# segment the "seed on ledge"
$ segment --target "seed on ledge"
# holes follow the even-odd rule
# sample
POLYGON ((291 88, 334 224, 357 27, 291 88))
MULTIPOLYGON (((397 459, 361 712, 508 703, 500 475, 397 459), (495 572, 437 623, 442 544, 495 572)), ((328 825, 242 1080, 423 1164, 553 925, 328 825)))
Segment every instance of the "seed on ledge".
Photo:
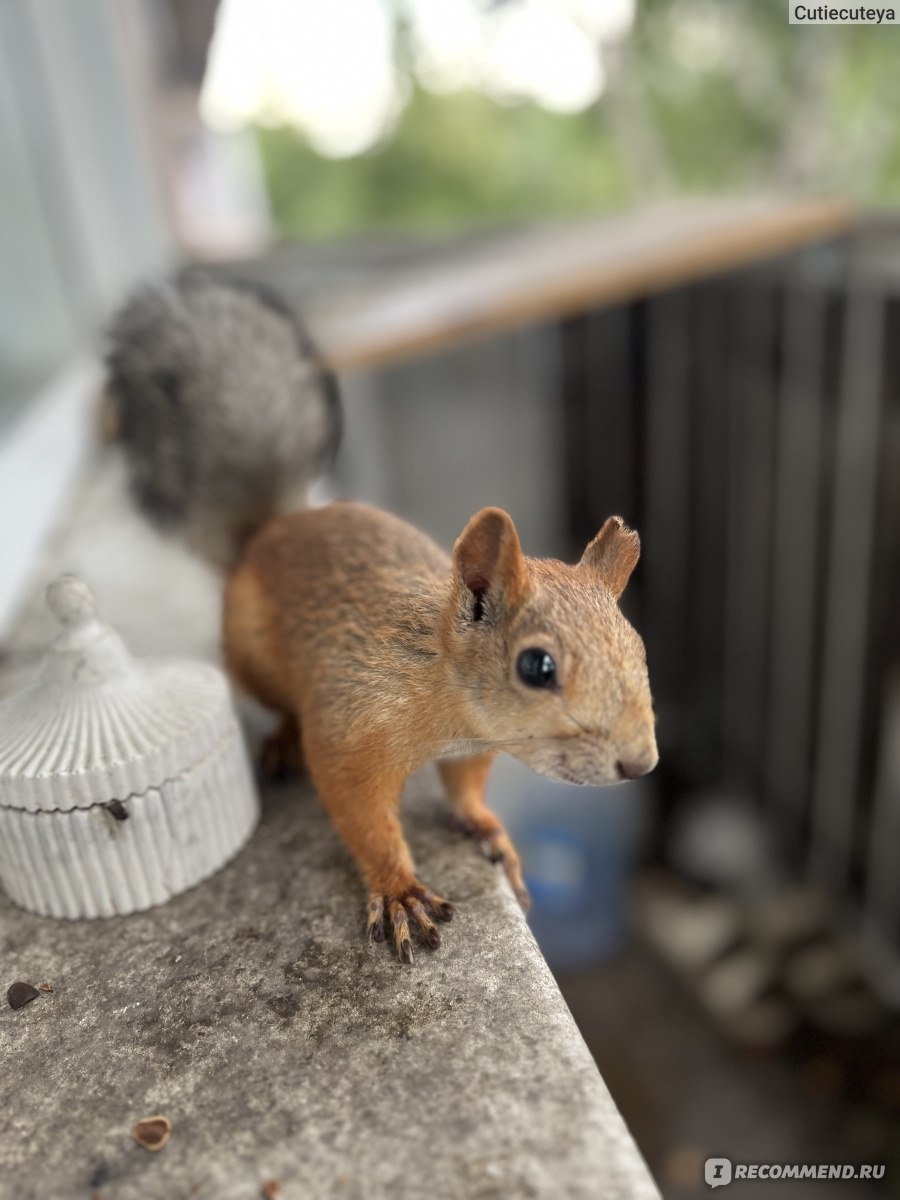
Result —
POLYGON ((39 991, 30 984, 23 982, 16 982, 9 987, 7 994, 9 1004, 12 1009, 20 1009, 35 999, 40 995, 39 991))
POLYGON ((144 1148, 151 1151, 158 1151, 166 1145, 170 1137, 172 1128, 171 1122, 166 1116, 152 1116, 139 1121, 132 1127, 132 1134, 135 1140, 144 1148))

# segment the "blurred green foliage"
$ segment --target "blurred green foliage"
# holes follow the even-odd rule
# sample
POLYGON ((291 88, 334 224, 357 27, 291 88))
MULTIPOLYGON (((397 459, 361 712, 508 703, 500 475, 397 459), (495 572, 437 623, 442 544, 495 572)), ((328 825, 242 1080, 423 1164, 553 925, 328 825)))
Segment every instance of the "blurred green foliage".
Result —
POLYGON ((422 88, 412 72, 403 20, 397 22, 397 69, 407 76, 409 99, 385 143, 352 158, 332 159, 319 155, 293 127, 258 127, 257 132, 274 218, 283 235, 312 238, 381 231, 445 232, 473 225, 579 215, 684 193, 765 190, 839 193, 874 204, 895 204, 900 195, 900 27, 790 27, 785 0, 639 0, 634 26, 621 45, 598 47, 609 73, 609 85, 598 103, 576 115, 553 114, 530 102, 501 103, 475 90, 436 95, 422 88))
POLYGON ((622 204, 629 199, 626 171, 602 110, 592 109, 569 118, 545 111, 533 103, 503 105, 474 90, 436 96, 416 85, 388 143, 351 158, 331 159, 317 154, 300 131, 288 126, 257 129, 272 208, 278 228, 288 236, 322 237, 360 230, 439 231, 477 223, 512 221, 551 215, 570 216, 622 204))

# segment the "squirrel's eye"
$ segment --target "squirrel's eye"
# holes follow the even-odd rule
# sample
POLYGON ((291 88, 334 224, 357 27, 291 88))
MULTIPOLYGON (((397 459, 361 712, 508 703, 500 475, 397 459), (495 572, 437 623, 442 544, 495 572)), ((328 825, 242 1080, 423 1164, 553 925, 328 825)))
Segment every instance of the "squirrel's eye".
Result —
POLYGON ((528 648, 521 652, 517 661, 517 668, 519 676, 523 682, 529 686, 537 688, 544 688, 552 686, 556 681, 556 664, 554 658, 545 650, 538 648, 528 648))

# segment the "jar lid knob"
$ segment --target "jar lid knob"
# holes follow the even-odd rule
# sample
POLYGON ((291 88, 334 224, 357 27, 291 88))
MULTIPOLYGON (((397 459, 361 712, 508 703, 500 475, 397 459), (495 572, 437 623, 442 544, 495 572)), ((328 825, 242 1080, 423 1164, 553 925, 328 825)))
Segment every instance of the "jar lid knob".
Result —
POLYGON ((50 583, 47 588, 46 597, 48 605, 62 626, 67 630, 82 629, 96 620, 96 608, 93 592, 83 580, 71 575, 65 575, 50 583))
POLYGON ((46 591, 47 604, 61 626, 61 631, 49 647, 44 669, 56 679, 69 677, 85 685, 133 670, 133 661, 119 635, 97 618, 94 592, 81 578, 65 574, 49 584, 46 591))

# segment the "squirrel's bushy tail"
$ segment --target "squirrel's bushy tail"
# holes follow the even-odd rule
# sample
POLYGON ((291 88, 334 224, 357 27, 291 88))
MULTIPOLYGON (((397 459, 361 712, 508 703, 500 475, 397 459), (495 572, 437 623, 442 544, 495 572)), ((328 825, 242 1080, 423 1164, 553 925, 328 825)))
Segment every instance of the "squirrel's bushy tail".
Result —
POLYGON ((155 523, 178 534, 213 564, 230 566, 243 543, 271 514, 302 506, 307 490, 336 450, 342 424, 336 381, 321 363, 297 316, 276 294, 255 285, 220 281, 192 270, 169 283, 141 287, 121 309, 111 324, 107 387, 113 427, 125 451, 132 491, 140 508, 155 523))

